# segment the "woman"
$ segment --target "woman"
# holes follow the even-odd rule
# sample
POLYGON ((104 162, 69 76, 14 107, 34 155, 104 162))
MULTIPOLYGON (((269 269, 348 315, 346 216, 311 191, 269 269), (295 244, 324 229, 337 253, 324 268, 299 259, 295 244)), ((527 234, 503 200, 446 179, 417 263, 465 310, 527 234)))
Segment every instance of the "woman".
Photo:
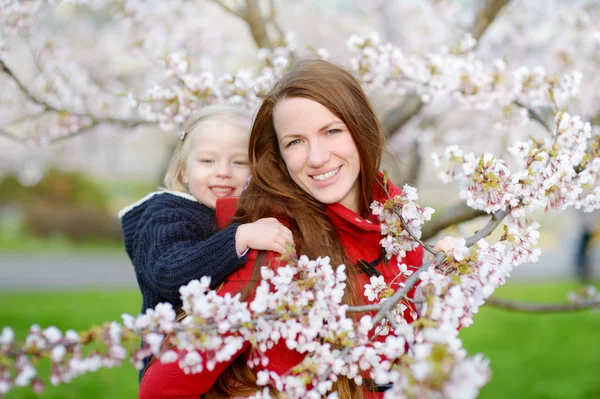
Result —
MULTIPOLYGON (((302 63, 282 78, 265 98, 257 114, 251 133, 249 153, 252 179, 239 201, 235 221, 251 222, 267 216, 275 216, 292 230, 297 251, 312 258, 329 255, 332 265, 347 264, 348 279, 344 302, 352 305, 368 303, 362 292, 371 275, 382 274, 388 283, 400 273, 395 257, 387 263, 380 248, 381 233, 377 217, 371 214, 369 207, 374 200, 384 201, 389 193, 396 196, 401 191, 390 184, 384 188, 379 168, 384 141, 381 127, 366 95, 355 78, 345 70, 325 61, 314 60, 302 63)), ((156 361, 148 368, 140 389, 140 398, 197 398, 208 391, 207 397, 226 397, 251 394, 257 390, 254 371, 247 368, 243 352, 233 362, 218 364, 214 371, 186 376, 176 364, 163 365, 156 361)), ((246 264, 227 278, 219 294, 241 292, 244 298, 251 296, 260 276, 260 266, 267 264, 276 254, 251 250, 246 264)), ((304 355, 290 350, 282 342, 265 354, 269 357, 268 369, 282 374, 300 362, 304 355)), ((370 397, 374 394, 341 377, 335 387, 343 398, 370 397)), ((414 269, 422 264, 423 249, 419 247, 408 254, 402 261, 414 269)), ((405 318, 412 322, 411 309, 406 309, 405 318)), ((395 288, 402 284, 403 278, 395 278, 395 288)))

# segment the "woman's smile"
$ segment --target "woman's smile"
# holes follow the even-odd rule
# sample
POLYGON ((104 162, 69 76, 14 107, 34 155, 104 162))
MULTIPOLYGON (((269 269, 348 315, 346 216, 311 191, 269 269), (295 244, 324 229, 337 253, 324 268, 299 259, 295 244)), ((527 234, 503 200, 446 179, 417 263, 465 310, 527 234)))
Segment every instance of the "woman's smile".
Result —
POLYGON ((293 97, 280 100, 274 110, 274 124, 283 160, 292 179, 299 187, 318 201, 324 204, 340 203, 349 209, 358 212, 358 177, 360 173, 360 158, 353 138, 345 123, 322 104, 307 98, 293 97))

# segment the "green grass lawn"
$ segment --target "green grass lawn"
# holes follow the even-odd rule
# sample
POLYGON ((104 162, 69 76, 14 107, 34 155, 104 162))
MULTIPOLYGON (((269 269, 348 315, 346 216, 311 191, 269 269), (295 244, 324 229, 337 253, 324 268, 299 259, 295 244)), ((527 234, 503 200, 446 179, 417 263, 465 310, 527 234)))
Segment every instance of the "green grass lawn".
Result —
MULTIPOLYGON (((544 315, 524 314, 484 307, 476 317, 474 325, 461 331, 461 337, 470 354, 482 352, 491 360, 493 379, 481 393, 480 398, 554 398, 583 399, 600 397, 600 379, 597 374, 600 369, 600 314, 592 312, 544 315)), ((81 330, 108 320, 119 320, 122 313, 138 313, 141 299, 136 291, 117 291, 113 292, 49 293, 20 293, 0 294, 0 326, 7 325, 14 327, 19 338, 23 338, 31 324, 37 323, 44 327, 54 325, 62 329, 71 328, 81 330)), ((56 387, 48 387, 44 393, 38 396, 25 389, 16 389, 7 394, 6 399, 29 398, 108 398, 112 399, 137 397, 137 371, 128 363, 120 368, 77 377, 72 383, 56 387)), ((564 283, 530 285, 511 284, 498 290, 498 296, 509 298, 543 302, 563 300, 576 284, 564 283)))
MULTIPOLYGON (((84 330, 95 324, 100 324, 104 321, 119 320, 122 313, 138 314, 141 307, 141 295, 136 291, 109 291, 103 292, 45 293, 41 292, 31 293, 0 293, 0 326, 7 325, 13 327, 18 338, 23 338, 31 325, 37 323, 43 328, 53 325, 63 329, 84 330)), ((83 375, 74 379, 71 383, 54 387, 48 384, 43 394, 37 395, 28 389, 20 388, 15 389, 7 394, 6 399, 22 398, 84 399, 96 399, 105 398, 116 399, 137 397, 137 370, 127 361, 122 367, 115 369, 104 369, 96 373, 83 375)), ((46 376, 50 368, 45 368, 46 376)))

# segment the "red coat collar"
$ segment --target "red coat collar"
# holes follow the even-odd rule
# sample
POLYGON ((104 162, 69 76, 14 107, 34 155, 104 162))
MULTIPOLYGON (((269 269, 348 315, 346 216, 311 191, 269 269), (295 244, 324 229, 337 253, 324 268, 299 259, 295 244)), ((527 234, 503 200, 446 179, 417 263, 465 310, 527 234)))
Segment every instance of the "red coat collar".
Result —
MULTIPOLYGON (((326 210, 332 221, 336 227, 346 230, 353 230, 357 232, 362 231, 366 232, 371 231, 375 231, 379 232, 380 227, 377 215, 370 214, 367 218, 363 218, 358 214, 339 203, 335 203, 327 206, 326 210)), ((383 183, 384 179, 383 174, 379 172, 374 186, 371 202, 375 201, 384 202, 388 199, 388 195, 395 196, 401 194, 401 190, 388 181, 384 187, 383 183)))

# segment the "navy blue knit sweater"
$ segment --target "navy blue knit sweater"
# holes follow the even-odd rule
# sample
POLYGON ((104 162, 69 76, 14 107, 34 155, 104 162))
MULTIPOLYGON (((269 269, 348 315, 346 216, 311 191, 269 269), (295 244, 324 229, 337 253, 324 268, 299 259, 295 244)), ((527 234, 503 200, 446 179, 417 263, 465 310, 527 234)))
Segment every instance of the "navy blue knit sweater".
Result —
POLYGON ((126 250, 134 266, 137 280, 143 297, 142 313, 162 302, 169 302, 176 308, 182 305, 179 288, 194 279, 199 279, 203 276, 211 276, 211 288, 216 287, 230 274, 246 262, 246 256, 238 257, 235 244, 235 235, 239 224, 233 224, 222 230, 216 231, 215 212, 189 195, 176 192, 163 191, 151 194, 119 213, 123 230, 126 250))

